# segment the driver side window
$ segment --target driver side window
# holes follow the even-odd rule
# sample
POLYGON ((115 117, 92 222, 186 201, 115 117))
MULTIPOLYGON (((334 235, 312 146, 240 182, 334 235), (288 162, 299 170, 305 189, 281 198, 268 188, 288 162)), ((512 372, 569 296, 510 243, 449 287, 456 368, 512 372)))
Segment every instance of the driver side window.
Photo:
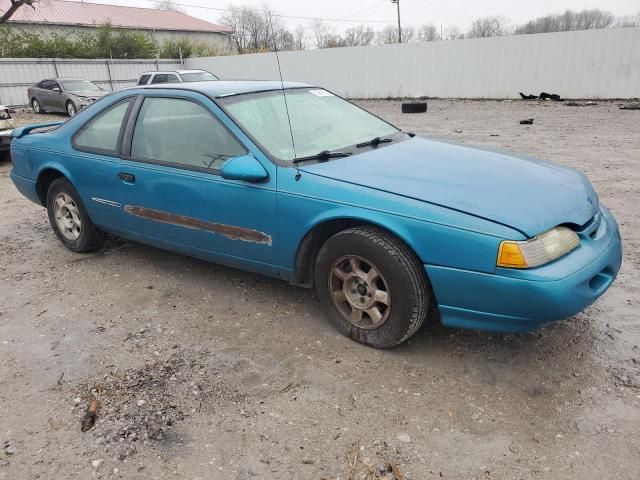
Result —
POLYGON ((219 170, 228 158, 247 154, 246 150, 227 129, 202 106, 189 100, 173 98, 150 97, 145 99, 136 121, 132 143, 131 156, 136 159, 153 161, 187 167, 202 168, 215 171, 219 170))

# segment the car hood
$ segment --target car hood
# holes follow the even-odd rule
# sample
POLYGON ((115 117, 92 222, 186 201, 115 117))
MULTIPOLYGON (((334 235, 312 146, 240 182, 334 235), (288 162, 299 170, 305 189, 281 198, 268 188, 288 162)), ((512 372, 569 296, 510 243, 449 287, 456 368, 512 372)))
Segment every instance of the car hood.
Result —
POLYGON ((99 98, 105 95, 108 92, 102 91, 94 91, 88 90, 90 91, 67 91, 67 93, 80 97, 87 98, 99 98))
POLYGON ((578 171, 535 159, 419 137, 415 137, 388 146, 375 148, 353 156, 328 162, 305 165, 299 169, 309 173, 407 197, 452 209, 512 227, 527 236, 532 237, 560 224, 582 225, 588 222, 598 210, 598 198, 586 177, 578 171))

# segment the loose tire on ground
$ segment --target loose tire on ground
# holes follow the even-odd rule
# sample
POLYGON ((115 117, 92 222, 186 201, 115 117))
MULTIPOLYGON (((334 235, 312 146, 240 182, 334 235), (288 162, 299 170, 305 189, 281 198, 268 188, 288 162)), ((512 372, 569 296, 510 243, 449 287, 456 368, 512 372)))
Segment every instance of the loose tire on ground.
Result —
POLYGON ((333 323, 341 333, 361 343, 377 348, 391 348, 410 338, 420 327, 428 315, 432 294, 422 264, 410 250, 400 240, 380 229, 372 227, 355 227, 337 233, 322 246, 316 259, 314 277, 317 294, 333 323), (381 315, 355 314, 356 322, 360 315, 361 320, 356 324, 353 317, 354 305, 365 308, 378 297, 382 302, 375 302, 374 307, 381 315), (362 280, 366 278, 374 278, 369 282, 362 280), (383 323, 377 325, 375 318, 383 323), (357 269, 354 273, 352 265, 357 269))
POLYGON ((66 247, 75 252, 81 253, 96 250, 104 244, 105 234, 92 223, 80 198, 73 186, 66 178, 58 178, 51 183, 47 195, 47 206, 49 221, 57 237, 66 247))
POLYGON ((427 110, 427 102, 408 102, 406 103, 402 103, 401 110, 402 108, 402 113, 425 113, 427 110))

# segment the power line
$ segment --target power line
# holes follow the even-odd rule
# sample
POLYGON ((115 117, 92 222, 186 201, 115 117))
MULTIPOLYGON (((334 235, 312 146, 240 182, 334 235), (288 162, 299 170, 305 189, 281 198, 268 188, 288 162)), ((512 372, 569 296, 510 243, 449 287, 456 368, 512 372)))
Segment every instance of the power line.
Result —
MULTIPOLYGON (((348 20, 345 18, 333 18, 311 17, 299 16, 285 15, 274 13, 272 13, 272 16, 282 18, 313 21, 318 20, 332 22, 361 23, 359 24, 370 23, 394 23, 389 20, 348 20)), ((179 7, 195 8, 213 11, 232 13, 237 13, 242 12, 242 10, 236 9, 229 9, 206 6, 183 3, 175 3, 179 7)), ((152 0, 145 0, 151 3, 152 0)))
POLYGON ((341 17, 341 19, 345 19, 359 14, 365 11, 367 11, 376 7, 382 4, 383 3, 385 3, 389 0, 382 0, 374 4, 350 14, 343 17, 341 17))

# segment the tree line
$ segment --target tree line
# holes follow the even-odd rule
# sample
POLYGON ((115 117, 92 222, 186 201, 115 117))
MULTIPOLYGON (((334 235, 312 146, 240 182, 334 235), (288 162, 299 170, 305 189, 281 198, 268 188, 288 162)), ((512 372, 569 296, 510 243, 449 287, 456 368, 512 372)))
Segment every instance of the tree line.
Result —
MULTIPOLYGON (((48 34, 28 32, 18 27, 0 24, 0 57, 35 58, 55 57, 60 58, 172 58, 265 52, 276 50, 283 51, 398 43, 397 25, 389 25, 377 31, 366 25, 355 26, 340 32, 331 24, 319 19, 293 28, 288 28, 277 13, 267 3, 259 7, 229 5, 218 22, 232 29, 229 48, 220 50, 203 43, 182 39, 159 42, 146 32, 119 29, 106 24, 91 32, 77 32, 73 34, 48 34)), ((419 42, 581 30, 634 26, 640 26, 640 11, 637 15, 620 17, 598 9, 587 9, 580 11, 568 10, 561 14, 542 16, 520 25, 512 25, 502 16, 489 16, 475 19, 465 33, 455 26, 439 27, 432 24, 425 24, 419 27, 403 26, 402 35, 403 42, 419 42)), ((173 0, 156 0, 155 7, 161 9, 181 10, 180 4, 173 0)), ((22 8, 37 8, 37 0, 12 0, 12 5, 23 4, 22 8)))
MULTIPOLYGON (((334 26, 321 20, 316 20, 306 25, 300 24, 295 29, 288 29, 271 7, 266 4, 260 7, 229 5, 226 12, 220 19, 220 23, 231 28, 234 32, 232 42, 234 53, 248 53, 277 50, 302 50, 310 48, 328 48, 398 43, 398 26, 389 25, 380 30, 376 30, 366 25, 360 25, 338 32, 334 26)), ((537 18, 523 24, 512 25, 502 16, 488 16, 476 19, 472 23, 470 29, 463 33, 457 26, 439 27, 433 24, 425 24, 419 27, 403 26, 402 31, 403 42, 416 42, 526 34, 612 28, 617 27, 640 26, 640 15, 618 17, 609 12, 596 9, 587 9, 580 11, 568 10, 561 14, 549 15, 537 18)))

